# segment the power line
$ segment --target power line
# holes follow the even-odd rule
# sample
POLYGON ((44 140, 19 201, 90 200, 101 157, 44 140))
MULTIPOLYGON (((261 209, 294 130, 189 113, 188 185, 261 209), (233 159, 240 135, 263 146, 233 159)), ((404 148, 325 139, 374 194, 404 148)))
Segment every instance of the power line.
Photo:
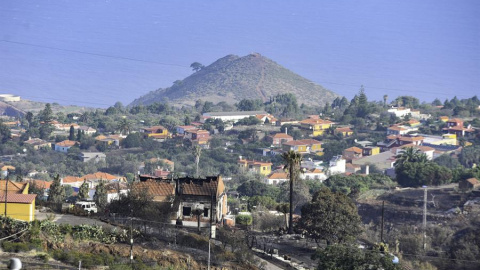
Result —
MULTIPOLYGON (((0 42, 34 47, 54 50, 75 53, 108 58, 123 60, 155 64, 167 66, 179 67, 184 68, 191 68, 188 66, 156 61, 127 57, 97 53, 95 53, 77 50, 67 49, 49 46, 35 44, 15 41, 0 39, 0 42)), ((426 91, 420 90, 411 90, 396 88, 382 87, 374 86, 370 86, 363 84, 342 83, 338 82, 324 81, 310 81, 314 83, 321 85, 322 84, 331 84, 344 86, 359 87, 359 85, 363 85, 367 88, 374 89, 385 90, 398 92, 419 93, 431 94, 436 95, 451 96, 451 94, 446 93, 426 91)), ((456 94, 456 96, 463 97, 469 97, 468 95, 462 94, 456 94)), ((349 93, 353 93, 353 88, 349 93)))
POLYGON ((15 44, 34 47, 47 49, 61 51, 88 55, 102 57, 115 59, 132 61, 139 62, 155 64, 167 66, 186 68, 190 68, 191 67, 187 66, 156 61, 140 59, 120 56, 103 54, 99 53, 95 53, 77 50, 67 49, 49 46, 34 44, 22 42, 0 39, 0 42, 15 44))

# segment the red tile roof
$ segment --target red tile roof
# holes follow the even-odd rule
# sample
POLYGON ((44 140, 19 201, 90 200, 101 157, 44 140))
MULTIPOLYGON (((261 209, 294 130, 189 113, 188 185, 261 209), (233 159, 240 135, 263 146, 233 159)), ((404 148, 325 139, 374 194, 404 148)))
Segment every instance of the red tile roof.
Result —
POLYGON ((287 173, 283 172, 275 172, 271 173, 268 177, 270 179, 288 179, 288 177, 287 173))
POLYGON ((335 132, 353 132, 350 127, 343 127, 339 128, 337 128, 336 127, 335 132))
POLYGON ((83 179, 78 177, 70 176, 65 176, 62 180, 63 184, 68 183, 83 182, 85 180, 83 179))
POLYGON ((174 195, 174 185, 167 182, 151 180, 146 180, 148 181, 140 182, 134 182, 132 189, 135 191, 143 192, 146 191, 148 195, 155 196, 167 196, 174 195))
POLYGON ((35 194, 17 194, 13 193, 13 194, 10 193, 9 192, 5 199, 5 194, 6 193, 2 193, 1 195, 0 193, 0 201, 4 203, 6 198, 8 204, 9 203, 24 203, 28 204, 32 203, 35 199, 37 195, 35 194))
POLYGON ((251 160, 242 159, 238 161, 238 163, 242 163, 245 164, 245 163, 249 165, 257 165, 261 166, 264 165, 271 166, 272 164, 271 162, 267 162, 251 160))
POLYGON ((77 142, 76 141, 67 140, 54 144, 57 146, 66 147, 70 147, 74 146, 77 142))
POLYGON ((304 142, 297 140, 299 141, 294 141, 284 142, 283 145, 292 146, 306 145, 308 144, 304 142))
MULTIPOLYGON (((16 182, 9 180, 8 183, 8 193, 22 193, 22 192, 25 188, 27 184, 27 183, 20 182, 16 182)), ((6 180, 0 180, 0 190, 1 192, 5 192, 6 184, 6 180)))
POLYGON ((361 153, 363 152, 362 149, 354 146, 355 147, 351 147, 344 150, 345 151, 350 152, 361 153))
POLYGON ((297 141, 308 145, 320 144, 323 142, 313 139, 301 139, 303 140, 299 140, 297 141))
POLYGON ((104 180, 108 181, 117 179, 122 178, 107 173, 101 172, 97 172, 95 173, 86 175, 80 178, 83 178, 81 179, 92 180, 104 180))
POLYGON ((392 126, 387 129, 391 130, 402 131, 404 131, 408 129, 403 127, 397 126, 392 126))
POLYGON ((293 137, 287 134, 283 133, 277 133, 271 136, 272 138, 289 139, 293 139, 293 137))

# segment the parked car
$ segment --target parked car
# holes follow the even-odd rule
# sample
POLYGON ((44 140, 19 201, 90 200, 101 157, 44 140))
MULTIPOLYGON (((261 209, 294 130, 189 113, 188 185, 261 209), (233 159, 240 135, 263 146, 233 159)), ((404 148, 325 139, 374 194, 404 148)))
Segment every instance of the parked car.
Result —
POLYGON ((86 212, 89 213, 97 213, 98 211, 97 207, 95 203, 96 202, 86 201, 77 201, 75 204, 75 208, 81 209, 86 212))

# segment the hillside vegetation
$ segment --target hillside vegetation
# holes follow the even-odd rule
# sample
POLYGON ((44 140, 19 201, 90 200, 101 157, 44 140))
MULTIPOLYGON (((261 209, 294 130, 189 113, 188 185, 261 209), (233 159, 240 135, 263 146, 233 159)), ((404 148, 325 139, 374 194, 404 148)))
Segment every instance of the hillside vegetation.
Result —
POLYGON ((338 95, 296 74, 273 61, 259 54, 251 54, 243 57, 232 55, 226 56, 205 67, 200 68, 194 73, 183 80, 175 81, 171 87, 153 91, 133 101, 130 105, 151 104, 155 102, 167 101, 171 104, 182 105, 194 105, 197 99, 207 100, 216 103, 223 101, 232 104, 246 98, 267 101, 277 94, 294 93, 300 104, 313 105, 323 105, 327 102, 331 103, 338 95))

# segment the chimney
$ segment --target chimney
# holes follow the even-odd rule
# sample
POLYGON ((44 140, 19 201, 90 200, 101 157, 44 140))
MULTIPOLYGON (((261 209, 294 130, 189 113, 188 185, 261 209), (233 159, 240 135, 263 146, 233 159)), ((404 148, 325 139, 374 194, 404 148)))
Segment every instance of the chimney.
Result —
POLYGON ((240 154, 239 159, 242 160, 243 160, 243 158, 240 154))
POLYGON ((365 174, 368 175, 369 175, 369 167, 368 163, 365 167, 365 174))
POLYGON ((289 128, 285 127, 285 134, 289 135, 288 134, 288 129, 289 128))

